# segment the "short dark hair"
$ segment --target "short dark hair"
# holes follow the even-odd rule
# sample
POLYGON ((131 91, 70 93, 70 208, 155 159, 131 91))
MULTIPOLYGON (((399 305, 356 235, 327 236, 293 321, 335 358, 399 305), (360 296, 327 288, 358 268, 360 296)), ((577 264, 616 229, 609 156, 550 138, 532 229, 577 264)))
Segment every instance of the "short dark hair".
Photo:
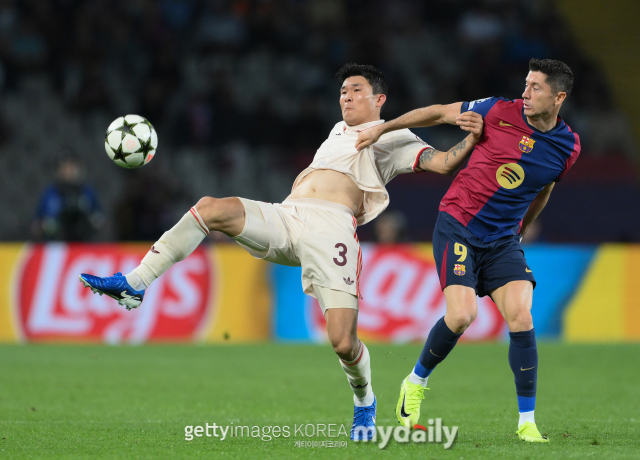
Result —
POLYGON ((388 91, 388 84, 385 77, 378 69, 371 65, 364 65, 353 63, 347 63, 340 68, 335 76, 339 79, 341 84, 349 77, 358 76, 364 77, 372 87, 373 91, 373 94, 383 94, 387 95, 388 91))
POLYGON ((538 59, 532 58, 529 62, 529 70, 543 72, 546 76, 546 80, 554 93, 565 92, 568 97, 572 91, 574 77, 572 72, 568 65, 558 60, 546 59, 538 59))
POLYGON ((65 148, 58 153, 55 159, 56 167, 59 168, 66 164, 71 163, 75 164, 79 166, 83 163, 80 158, 75 151, 69 148, 65 148))

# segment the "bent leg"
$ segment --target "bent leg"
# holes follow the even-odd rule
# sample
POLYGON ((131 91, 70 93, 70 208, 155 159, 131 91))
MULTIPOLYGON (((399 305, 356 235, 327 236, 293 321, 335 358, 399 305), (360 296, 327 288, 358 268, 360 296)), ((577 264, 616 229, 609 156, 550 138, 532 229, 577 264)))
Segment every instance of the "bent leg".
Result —
MULTIPOLYGON (((357 336, 357 321, 358 311, 350 308, 345 308, 333 307, 326 310, 325 315, 329 340, 335 352, 343 362, 351 362, 358 358, 361 351, 361 347, 360 342, 357 336)), ((314 291, 317 292, 318 288, 314 285, 314 291)))
POLYGON ((447 304, 447 309, 444 317, 439 320, 432 328, 425 343, 423 350, 415 367, 409 378, 410 382, 426 386, 428 377, 436 366, 445 359, 455 346, 460 337, 477 315, 477 303, 475 290, 469 287, 460 285, 450 285, 445 288, 444 292, 447 304))
POLYGON ((219 199, 208 197, 204 197, 181 218, 179 222, 161 236, 144 258, 139 266, 126 276, 130 285, 138 290, 146 288, 174 264, 184 259, 192 253, 209 233, 214 230, 231 235, 236 235, 240 233, 244 225, 244 208, 239 198, 231 198, 219 199))
POLYGON ((533 290, 533 286, 531 282, 526 280, 519 280, 509 282, 503 286, 492 291, 491 296, 497 307, 508 325, 510 332, 514 332, 527 331, 533 329, 533 323, 531 314, 533 290))
POLYGON ((358 298, 348 293, 314 285, 314 292, 325 314, 329 339, 336 353, 340 359, 340 364, 346 375, 354 395, 354 405, 362 407, 372 405, 374 401, 371 380, 370 356, 366 345, 357 338, 358 298))
POLYGON ((510 343, 508 359, 514 376, 520 416, 519 426, 526 422, 535 423, 534 414, 537 385, 538 354, 531 313, 533 286, 530 281, 521 280, 510 282, 503 286, 492 291, 491 295, 499 310, 507 322, 509 329, 510 343))
POLYGON ((444 290, 447 307, 446 312, 444 317, 444 321, 448 327, 454 334, 461 335, 475 319, 477 315, 477 298, 475 290, 469 287, 461 285, 449 285, 444 290))
POLYGON ((223 198, 219 199, 211 197, 203 197, 198 202, 195 207, 202 218, 209 231, 219 231, 231 237, 239 235, 243 230, 245 223, 245 208, 241 200, 236 197, 223 198))

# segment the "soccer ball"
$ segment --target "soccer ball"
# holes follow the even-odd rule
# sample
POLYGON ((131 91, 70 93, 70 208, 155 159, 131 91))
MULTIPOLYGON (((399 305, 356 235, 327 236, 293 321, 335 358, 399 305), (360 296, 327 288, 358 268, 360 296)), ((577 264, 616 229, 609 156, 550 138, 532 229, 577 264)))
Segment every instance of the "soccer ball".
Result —
POLYGON ((110 124, 106 132, 105 141, 105 149, 109 157, 116 164, 124 168, 136 168, 145 165, 154 157, 158 143, 158 139, 156 131, 148 120, 138 115, 129 114, 123 117, 119 117, 110 124))

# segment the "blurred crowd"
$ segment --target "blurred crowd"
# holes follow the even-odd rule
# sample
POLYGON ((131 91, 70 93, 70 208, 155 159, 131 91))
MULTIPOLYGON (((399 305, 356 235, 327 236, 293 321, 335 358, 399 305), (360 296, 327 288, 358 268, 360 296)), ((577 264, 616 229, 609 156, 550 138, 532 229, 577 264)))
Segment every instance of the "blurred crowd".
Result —
MULTIPOLYGON (((577 82, 562 114, 582 136, 584 151, 590 155, 606 155, 612 151, 632 155, 635 148, 624 118, 616 111, 607 84, 598 68, 585 59, 560 17, 547 2, 527 0, 451 0, 436 2, 411 0, 0 0, 0 93, 24 91, 20 83, 30 75, 46 75, 52 90, 63 99, 65 109, 84 118, 100 114, 107 121, 129 112, 146 116, 160 133, 160 156, 176 155, 185 147, 204 155, 203 165, 234 178, 232 189, 222 183, 215 192, 243 195, 243 183, 249 197, 260 197, 261 188, 251 178, 249 165, 261 164, 289 180, 308 163, 332 126, 339 120, 337 69, 347 61, 376 65, 388 77, 390 89, 383 116, 389 119, 419 106, 492 96, 520 97, 530 57, 545 57, 563 60, 572 68, 577 82)), ((142 231, 122 216, 114 235, 123 239, 154 239, 173 217, 154 217, 155 226, 142 231)), ((444 147, 460 137, 460 132, 438 127, 423 135, 435 147, 444 147)), ((127 215, 163 213, 162 204, 150 212, 142 198, 138 204, 125 206, 127 215)), ((12 134, 0 115, 0 143, 12 134)), ((119 197, 105 207, 118 210, 119 197)), ((188 192, 167 194, 187 200, 188 192)))

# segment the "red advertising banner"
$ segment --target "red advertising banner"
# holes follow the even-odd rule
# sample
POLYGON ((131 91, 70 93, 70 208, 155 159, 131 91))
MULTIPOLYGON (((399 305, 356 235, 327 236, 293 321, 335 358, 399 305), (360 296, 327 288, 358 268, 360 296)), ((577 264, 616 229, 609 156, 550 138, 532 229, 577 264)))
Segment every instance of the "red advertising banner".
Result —
MULTIPOLYGON (((363 338, 400 343, 405 342, 424 341, 435 322, 444 315, 446 308, 445 298, 441 289, 435 263, 432 258, 430 245, 402 245, 392 246, 363 244, 363 267, 360 283, 360 291, 363 298, 359 304, 358 331, 363 338)), ((478 308, 478 316, 462 337, 462 341, 495 340, 505 335, 506 324, 490 297, 477 298, 478 308)), ((325 321, 317 301, 308 302, 307 317, 311 319, 313 334, 318 338, 325 337, 325 321)))
POLYGON ((142 307, 128 311, 109 296, 100 296, 83 287, 78 278, 80 273, 89 273, 106 277, 117 272, 127 273, 137 266, 150 247, 145 244, 124 245, 120 244, 86 245, 58 243, 54 244, 27 246, 15 279, 15 315, 19 337, 28 341, 50 341, 54 340, 117 343, 133 343, 190 340, 198 337, 212 311, 210 298, 213 291, 214 269, 205 250, 200 248, 182 262, 173 266, 147 290, 142 307))

